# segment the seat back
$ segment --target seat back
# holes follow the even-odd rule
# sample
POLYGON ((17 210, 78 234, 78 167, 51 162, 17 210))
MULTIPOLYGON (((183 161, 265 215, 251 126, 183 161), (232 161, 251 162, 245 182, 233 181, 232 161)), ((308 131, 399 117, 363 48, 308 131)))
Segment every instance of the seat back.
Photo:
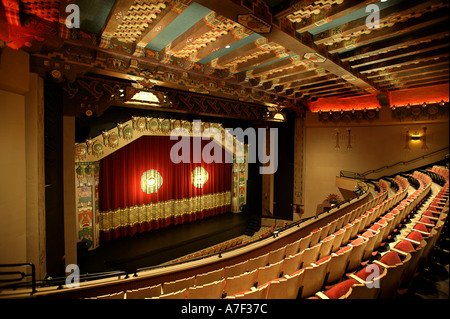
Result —
POLYGON ((305 251, 303 251, 291 256, 286 257, 283 261, 282 271, 284 275, 290 275, 299 270, 301 265, 302 257, 305 251))
POLYGON ((189 287, 193 287, 195 284, 195 276, 191 276, 193 277, 184 278, 174 281, 168 282, 164 282, 163 285, 162 290, 163 288, 163 294, 167 294, 183 290, 184 288, 188 289, 189 287))
POLYGON ((330 223, 328 223, 328 224, 320 228, 320 232, 319 241, 321 241, 322 240, 328 236, 330 227, 330 223))
POLYGON ((244 273, 235 277, 231 277, 227 278, 225 283, 224 292, 227 296, 231 296, 235 294, 249 290, 254 286, 256 282, 256 278, 258 270, 252 270, 254 271, 244 273))
POLYGON ((125 291, 121 291, 121 292, 114 293, 102 295, 90 298, 88 299, 99 299, 103 300, 103 299, 107 300, 112 299, 124 299, 125 297, 125 291))
POLYGON ((330 224, 329 230, 329 234, 334 234, 336 232, 337 228, 336 228, 338 221, 337 219, 334 219, 330 224))
POLYGON ((225 278, 237 276, 247 271, 247 267, 248 261, 245 261, 232 265, 224 267, 224 272, 223 277, 225 278))
POLYGON ((341 249, 337 252, 332 254, 329 264, 328 271, 327 284, 335 283, 341 279, 344 275, 346 271, 349 257, 353 246, 346 246, 341 249))
POLYGON ((362 258, 363 261, 368 259, 371 258, 373 250, 374 250, 375 243, 377 242, 379 234, 380 234, 379 231, 375 233, 374 233, 370 231, 367 231, 360 235, 368 240, 367 241, 367 242, 362 258))
POLYGON ((157 297, 147 298, 150 299, 186 299, 187 295, 187 290, 186 288, 182 289, 182 290, 166 294, 163 294, 157 297))
POLYGON ((282 278, 271 281, 269 287, 267 299, 296 299, 303 279, 304 270, 303 269, 300 271, 298 271, 286 278, 282 278))
POLYGON ((301 293, 300 298, 307 298, 313 296, 317 292, 321 290, 324 285, 326 278, 327 271, 331 257, 329 256, 322 260, 320 264, 313 264, 303 269, 306 271, 304 271, 303 280, 301 286, 301 293))
POLYGON ((269 264, 273 264, 278 262, 284 259, 285 253, 285 246, 284 246, 280 248, 269 252, 268 261, 269 264))
POLYGON ((310 264, 315 262, 316 261, 317 261, 322 243, 318 243, 318 244, 305 250, 303 255, 301 259, 301 262, 300 267, 303 268, 310 265, 310 264))
POLYGON ((345 230, 341 229, 339 230, 333 234, 334 238, 333 241, 332 248, 331 252, 333 253, 339 250, 342 244, 343 239, 345 234, 345 230))
POLYGON ((260 267, 258 270, 256 279, 258 286, 260 286, 264 285, 274 279, 279 278, 282 272, 282 269, 283 261, 279 261, 278 263, 272 264, 264 267, 260 267))
POLYGON ((352 248, 349 258, 349 262, 347 270, 352 271, 359 267, 364 253, 364 250, 367 244, 367 240, 366 240, 362 238, 359 238, 348 244, 353 247, 352 248))
POLYGON ((312 234, 310 232, 308 235, 300 239, 299 244, 299 250, 300 252, 306 249, 310 246, 310 242, 312 234))
POLYGON ((317 244, 320 240, 320 233, 321 235, 320 229, 316 229, 311 232, 311 236, 310 240, 309 247, 311 247, 317 244))
POLYGON ((252 271, 261 267, 267 266, 268 265, 268 261, 269 253, 253 258, 249 259, 247 265, 247 271, 252 271))
POLYGON ((297 254, 299 250, 299 246, 300 240, 298 240, 296 241, 291 243, 286 246, 285 250, 285 254, 286 258, 293 255, 297 254))
POLYGON ((231 297, 234 299, 266 299, 269 287, 269 283, 266 284, 260 287, 253 289, 252 289, 241 294, 237 294, 231 297))
POLYGON ((353 228, 353 224, 350 224, 345 226, 341 229, 345 232, 344 233, 343 239, 341 245, 347 245, 350 239, 351 233, 352 235, 353 228))
POLYGON ((158 285, 147 287, 136 289, 130 290, 126 290, 126 299, 142 299, 156 297, 160 296, 162 293, 162 286, 163 285, 159 284, 158 285))
POLYGON ((197 286, 201 286, 206 284, 209 283, 221 280, 223 278, 224 270, 225 269, 221 268, 220 269, 212 271, 207 273, 197 274, 196 277, 195 285, 197 286))
POLYGON ((222 297, 225 283, 225 279, 222 279, 222 280, 206 284, 206 285, 201 286, 189 287, 187 295, 187 299, 221 299, 222 297))
POLYGON ((321 246, 319 253, 319 257, 318 258, 324 257, 330 255, 334 241, 334 235, 331 235, 321 240, 322 245, 321 246))

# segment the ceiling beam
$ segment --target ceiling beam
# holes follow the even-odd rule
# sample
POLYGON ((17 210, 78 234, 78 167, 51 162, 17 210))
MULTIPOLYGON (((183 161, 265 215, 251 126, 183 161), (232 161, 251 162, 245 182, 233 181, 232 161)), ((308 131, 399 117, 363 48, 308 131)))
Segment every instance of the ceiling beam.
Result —
POLYGON ((273 50, 257 57, 244 62, 238 63, 238 64, 235 70, 236 73, 243 72, 244 72, 252 68, 257 67, 260 65, 266 64, 281 58, 285 55, 288 54, 286 50, 283 50, 283 52, 273 50))
MULTIPOLYGON (((279 26, 272 24, 271 32, 263 35, 269 40, 267 41, 276 43, 284 47, 289 51, 291 51, 301 57, 308 53, 317 53, 321 55, 325 54, 326 60, 320 63, 320 67, 340 77, 356 78, 351 83, 363 90, 372 91, 372 92, 377 91, 376 86, 369 82, 360 78, 351 71, 342 66, 339 61, 331 60, 328 56, 326 52, 318 53, 316 48, 313 48, 314 44, 313 41, 311 45, 312 46, 304 44, 306 40, 297 38, 296 33, 290 34, 279 28, 279 26)), ((236 21, 237 15, 253 13, 252 11, 238 4, 231 0, 224 0, 220 1, 214 0, 197 0, 198 3, 229 19, 236 21)), ((356 2, 363 7, 365 6, 365 1, 358 1, 350 0, 343 3, 350 2, 354 4, 356 2)), ((353 7, 349 12, 354 11, 353 7)))
POLYGON ((448 20, 448 15, 447 10, 437 10, 439 11, 426 13, 418 18, 411 18, 404 22, 397 23, 391 27, 386 27, 372 31, 368 34, 363 34, 353 37, 349 40, 340 41, 340 42, 329 45, 327 47, 329 53, 337 53, 344 50, 372 43, 372 42, 384 40, 401 34, 417 30, 448 20))
POLYGON ((448 50, 442 49, 435 50, 426 52, 419 54, 394 59, 384 62, 377 63, 365 66, 357 69, 363 74, 366 73, 370 73, 386 69, 395 67, 399 67, 410 64, 415 64, 422 61, 433 60, 440 58, 449 56, 448 50))
POLYGON ((442 38, 448 37, 450 32, 446 29, 437 26, 434 28, 425 28, 413 34, 409 34, 380 42, 358 47, 353 50, 339 54, 340 59, 344 62, 357 60, 379 55, 380 54, 419 44, 442 38))
POLYGON ((198 50, 195 54, 194 60, 198 61, 203 59, 210 55, 218 50, 223 49, 226 45, 230 45, 238 41, 243 39, 252 33, 252 31, 243 27, 239 26, 234 28, 230 30, 224 35, 220 36, 217 40, 209 43, 204 47, 198 50))
MULTIPOLYGON (((411 0, 409 1, 403 1, 399 3, 381 10, 379 13, 380 18, 378 22, 381 26, 388 23, 396 23, 403 17, 414 15, 416 15, 420 12, 426 10, 436 10, 441 7, 446 5, 440 0, 432 0, 428 1, 418 0, 411 0)), ((336 36, 343 38, 343 37, 352 36, 353 33, 368 30, 366 19, 368 17, 363 17, 314 35, 313 39, 316 44, 320 44, 330 42, 334 42, 336 36)))
POLYGON ((136 50, 133 54, 135 56, 142 56, 144 48, 163 30, 176 18, 178 17, 181 12, 175 7, 171 1, 156 17, 151 24, 152 27, 147 27, 141 34, 135 42, 136 50))
MULTIPOLYGON (((214 27, 213 23, 216 18, 216 13, 212 12, 204 17, 178 37, 171 42, 170 46, 166 49, 166 53, 173 54, 178 52, 188 45, 195 39, 200 38, 206 33, 212 30, 214 27)), ((228 32, 224 29, 224 33, 228 32)))
POLYGON ((428 43, 421 43, 421 44, 381 54, 364 59, 358 60, 349 64, 353 68, 357 68, 369 65, 386 61, 397 58, 410 56, 416 54, 423 53, 429 51, 446 47, 448 47, 449 43, 449 39, 447 38, 432 41, 428 43))
POLYGON ((390 73, 394 73, 406 71, 407 72, 413 70, 418 70, 430 67, 441 66, 449 65, 448 64, 448 59, 442 58, 441 59, 425 61, 414 64, 406 65, 396 68, 389 69, 383 70, 374 74, 366 76, 369 78, 376 78, 380 76, 386 76, 390 74, 390 73))
POLYGON ((315 13, 307 17, 302 18, 301 21, 294 24, 294 28, 301 33, 308 31, 316 27, 345 16, 346 15, 355 11, 363 8, 367 6, 371 1, 354 0, 347 0, 339 4, 334 4, 328 9, 322 9, 319 13, 315 13))

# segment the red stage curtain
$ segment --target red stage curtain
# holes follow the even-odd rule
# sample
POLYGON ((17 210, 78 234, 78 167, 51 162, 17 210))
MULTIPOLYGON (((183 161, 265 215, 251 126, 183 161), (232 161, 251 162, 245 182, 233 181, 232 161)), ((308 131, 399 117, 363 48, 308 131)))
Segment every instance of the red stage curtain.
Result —
POLYGON ((210 141, 205 141, 198 138, 190 138, 190 163, 180 163, 176 164, 171 161, 170 152, 172 148, 178 141, 166 136, 144 136, 127 145, 101 160, 100 165, 99 200, 100 220, 101 240, 104 241, 120 237, 184 222, 219 214, 230 210, 230 200, 225 200, 224 196, 231 192, 231 176, 232 164, 225 162, 225 149, 221 153, 222 163, 209 163, 208 159, 202 158, 200 163, 193 163, 193 146, 194 140, 200 142, 202 150, 210 141), (148 194, 141 189, 141 176, 149 170, 157 170, 162 178, 162 184, 156 193, 148 194), (208 173, 208 181, 200 188, 195 187, 191 181, 191 173, 199 166, 204 168, 208 173), (218 201, 220 197, 226 204, 209 205, 210 201, 218 201), (191 207, 184 210, 179 205, 188 205, 182 200, 186 200, 191 207), (172 204, 178 213, 171 213, 170 208, 172 204), (153 207, 153 213, 149 213, 149 207, 153 207), (197 211, 191 211, 192 207, 196 207, 197 211), (147 208, 144 214, 142 207, 147 208), (158 208, 154 208, 158 204, 158 208))

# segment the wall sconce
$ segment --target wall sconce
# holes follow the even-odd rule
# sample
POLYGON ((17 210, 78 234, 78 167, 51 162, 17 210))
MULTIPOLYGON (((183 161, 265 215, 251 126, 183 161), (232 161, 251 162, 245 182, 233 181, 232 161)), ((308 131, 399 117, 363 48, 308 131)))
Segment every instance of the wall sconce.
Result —
POLYGON ((406 131, 405 139, 405 143, 404 150, 409 151, 410 149, 410 142, 414 142, 414 143, 422 141, 422 150, 428 150, 428 147, 426 141, 427 132, 427 128, 423 126, 422 133, 417 132, 413 133, 411 133, 408 131, 406 131))

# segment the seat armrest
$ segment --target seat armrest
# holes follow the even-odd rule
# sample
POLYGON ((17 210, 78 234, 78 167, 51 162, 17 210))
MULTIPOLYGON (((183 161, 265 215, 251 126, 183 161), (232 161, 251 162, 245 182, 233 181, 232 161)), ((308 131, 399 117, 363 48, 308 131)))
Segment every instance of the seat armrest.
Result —
POLYGON ((331 299, 327 296, 325 295, 327 294, 322 293, 324 292, 318 291, 320 292, 316 292, 316 296, 321 299, 331 299))
POLYGON ((355 279, 355 280, 359 282, 357 283, 363 284, 365 285, 366 283, 367 282, 357 276, 353 274, 349 274, 349 278, 355 279))
POLYGON ((409 254, 405 252, 397 249, 394 247, 390 249, 404 256, 406 256, 409 254))
POLYGON ((383 268, 387 268, 391 267, 377 260, 374 260, 373 263, 376 264, 377 264, 383 268))

